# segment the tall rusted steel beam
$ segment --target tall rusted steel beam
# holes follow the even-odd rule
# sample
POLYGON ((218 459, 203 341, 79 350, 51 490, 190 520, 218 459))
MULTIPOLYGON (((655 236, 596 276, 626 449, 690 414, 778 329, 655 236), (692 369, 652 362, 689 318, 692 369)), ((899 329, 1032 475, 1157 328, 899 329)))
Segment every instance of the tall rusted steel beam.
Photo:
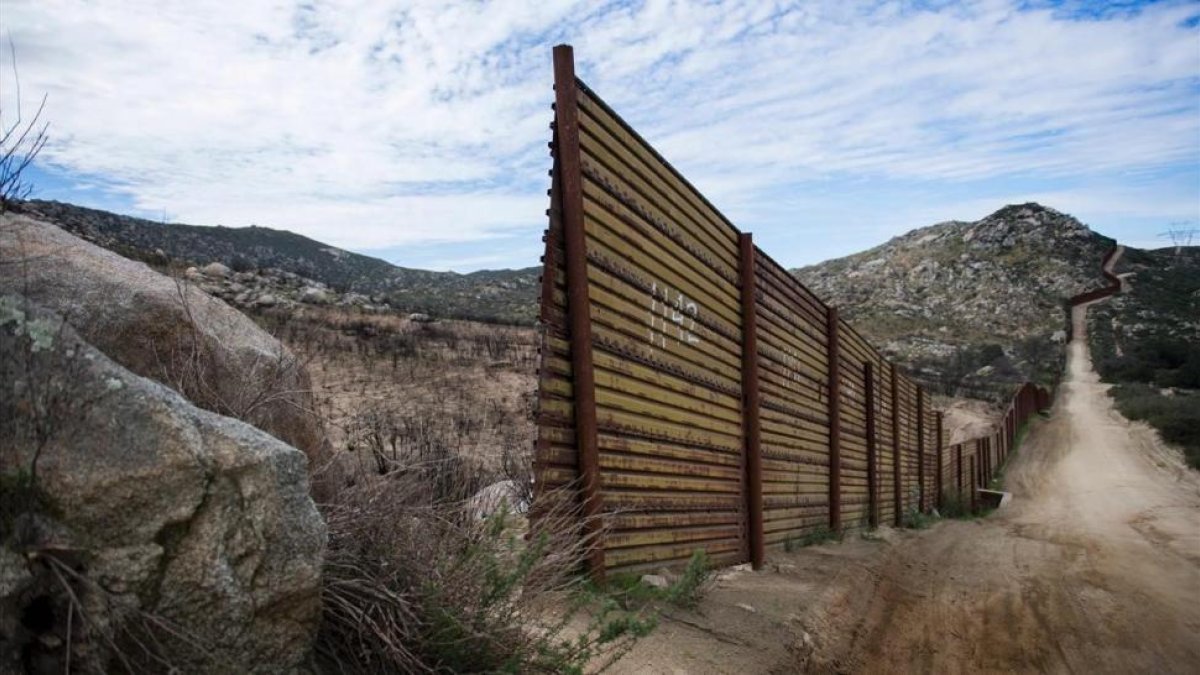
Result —
POLYGON ((924 513, 926 509, 927 496, 926 491, 926 474, 924 408, 924 393, 922 388, 918 387, 916 392, 917 404, 916 412, 917 420, 917 454, 918 476, 918 511, 924 513))
POLYGON ((742 233, 739 238, 740 252, 740 272, 742 323, 742 382, 743 394, 742 409, 744 436, 744 458, 746 477, 746 501, 749 557, 754 569, 762 568, 765 556, 763 509, 761 443, 760 402, 758 367, 755 250, 751 233, 742 233))
POLYGON ((898 377, 894 363, 890 368, 890 393, 892 405, 891 418, 891 427, 893 450, 893 491, 894 513, 894 525, 901 526, 903 517, 903 502, 901 482, 901 446, 899 424, 898 377))
POLYGON ((573 50, 569 45, 557 45, 553 50, 555 85, 555 112, 558 168, 560 172, 561 205, 564 233, 568 315, 574 407, 574 419, 585 533, 588 538, 587 564, 590 575, 598 582, 603 582, 605 574, 605 557, 599 491, 600 473, 591 323, 583 197, 582 171, 577 100, 578 91, 574 69, 573 50))
POLYGON ((864 404, 867 460, 868 502, 868 518, 870 527, 877 527, 879 523, 879 489, 877 471, 877 443, 876 434, 874 364, 868 360, 864 365, 864 404))
POLYGON ((836 533, 841 530, 841 508, 840 395, 840 369, 838 331, 838 309, 828 305, 826 314, 827 326, 826 336, 827 344, 829 444, 829 528, 836 533))
POLYGON ((935 475, 936 505, 940 513, 944 506, 944 500, 943 496, 944 488, 943 466, 944 454, 943 429, 943 415, 940 411, 936 413, 936 471, 935 475))

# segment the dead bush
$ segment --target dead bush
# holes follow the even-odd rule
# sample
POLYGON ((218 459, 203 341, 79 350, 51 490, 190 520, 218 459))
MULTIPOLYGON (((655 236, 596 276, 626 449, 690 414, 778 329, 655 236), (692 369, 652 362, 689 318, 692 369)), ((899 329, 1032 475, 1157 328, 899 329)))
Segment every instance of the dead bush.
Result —
MULTIPOLYGON (((399 473, 344 491, 336 504, 325 505, 330 537, 324 581, 324 613, 317 643, 318 665, 335 673, 448 672, 582 673, 585 667, 601 668, 629 649, 633 641, 653 628, 653 619, 642 610, 628 611, 611 602, 595 602, 593 595, 576 592, 584 587, 578 574, 587 542, 581 520, 573 509, 542 515, 538 529, 526 537, 520 519, 502 509, 483 521, 475 520, 464 502, 431 502, 420 476, 399 473)), ((556 502, 565 505, 576 501, 567 497, 556 502)))

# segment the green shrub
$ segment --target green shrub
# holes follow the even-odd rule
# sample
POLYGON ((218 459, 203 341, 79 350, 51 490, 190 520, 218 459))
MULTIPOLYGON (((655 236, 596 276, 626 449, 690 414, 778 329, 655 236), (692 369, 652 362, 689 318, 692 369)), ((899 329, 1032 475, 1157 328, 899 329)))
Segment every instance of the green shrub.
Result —
POLYGON ((613 575, 605 588, 599 589, 590 584, 586 586, 587 592, 593 596, 615 600, 623 608, 629 610, 643 610, 657 602, 664 602, 684 608, 694 608, 702 597, 711 574, 711 563, 703 549, 696 549, 682 573, 670 584, 665 588, 657 588, 641 582, 641 577, 634 574, 621 574, 613 575))
POLYGON ((806 547, 833 541, 839 541, 842 536, 840 532, 833 531, 826 525, 821 525, 812 531, 800 537, 786 539, 784 543, 785 551, 791 552, 806 547))
POLYGON ((702 549, 697 549, 690 560, 688 565, 678 579, 665 590, 665 599, 675 605, 691 608, 697 605, 702 595, 702 591, 711 573, 710 564, 706 554, 702 549))
POLYGON ((1200 388, 1200 346, 1184 339, 1165 337, 1155 337, 1144 339, 1130 346, 1122 356, 1111 355, 1097 360, 1097 370, 1105 380, 1121 383, 1147 383, 1165 387, 1200 388))

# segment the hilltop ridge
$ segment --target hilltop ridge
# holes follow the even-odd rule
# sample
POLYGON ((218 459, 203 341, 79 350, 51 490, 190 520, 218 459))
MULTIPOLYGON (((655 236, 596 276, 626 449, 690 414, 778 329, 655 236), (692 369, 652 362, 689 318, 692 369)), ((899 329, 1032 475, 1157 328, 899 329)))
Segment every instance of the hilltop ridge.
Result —
POLYGON ((54 201, 29 200, 20 204, 18 210, 30 216, 53 223, 86 240, 129 257, 153 263, 172 262, 200 267, 216 262, 241 273, 257 270, 270 270, 315 281, 339 293, 355 293, 403 311, 430 313, 439 316, 531 325, 535 318, 539 267, 511 270, 485 270, 464 274, 399 267, 380 259, 347 251, 289 231, 257 226, 241 227, 207 226, 157 222, 54 201))
POLYGON ((826 301, 842 308, 847 319, 885 352, 911 367, 913 376, 932 388, 948 393, 986 397, 1000 394, 1026 379, 1052 384, 1061 368, 1066 331, 1064 301, 1075 294, 1104 284, 1100 260, 1116 241, 1096 233, 1074 217, 1037 203, 1008 205, 977 221, 950 220, 911 231, 863 252, 792 271, 799 279, 826 301))

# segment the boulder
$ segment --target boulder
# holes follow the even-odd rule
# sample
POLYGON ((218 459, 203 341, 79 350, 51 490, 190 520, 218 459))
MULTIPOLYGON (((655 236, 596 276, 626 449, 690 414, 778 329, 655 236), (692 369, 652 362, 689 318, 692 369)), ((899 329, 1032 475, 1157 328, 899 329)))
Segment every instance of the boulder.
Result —
POLYGON ((324 305, 330 303, 331 299, 329 293, 324 289, 313 286, 307 286, 300 291, 299 296, 299 300, 304 303, 324 305))
POLYGON ((305 454, 247 423, 197 408, 173 390, 130 372, 85 342, 60 319, 11 296, 0 296, 0 486, 0 672, 65 672, 67 660, 79 672, 233 672, 293 672, 305 665, 320 616, 320 571, 326 538, 325 526, 309 494, 305 454))
POLYGON ((504 509, 511 514, 523 515, 528 512, 529 505, 527 499, 516 482, 512 480, 503 480, 491 484, 483 488, 470 498, 468 509, 478 520, 484 520, 504 509))
POLYGON ((224 279, 230 276, 231 272, 230 268, 219 262, 212 262, 202 268, 203 273, 209 277, 224 279))
POLYGON ((27 292, 31 301, 65 318, 88 342, 129 370, 175 389, 199 407, 246 421, 307 453, 311 461, 325 464, 329 445, 315 410, 308 373, 284 346, 244 314, 195 287, 189 280, 167 277, 139 262, 133 261, 82 240, 52 224, 22 216, 0 215, 0 295, 27 292), (4 264, 19 259, 23 264, 4 264))
POLYGON ((641 577, 641 583, 654 589, 663 590, 667 589, 670 585, 667 579, 663 576, 655 574, 646 574, 641 577))

